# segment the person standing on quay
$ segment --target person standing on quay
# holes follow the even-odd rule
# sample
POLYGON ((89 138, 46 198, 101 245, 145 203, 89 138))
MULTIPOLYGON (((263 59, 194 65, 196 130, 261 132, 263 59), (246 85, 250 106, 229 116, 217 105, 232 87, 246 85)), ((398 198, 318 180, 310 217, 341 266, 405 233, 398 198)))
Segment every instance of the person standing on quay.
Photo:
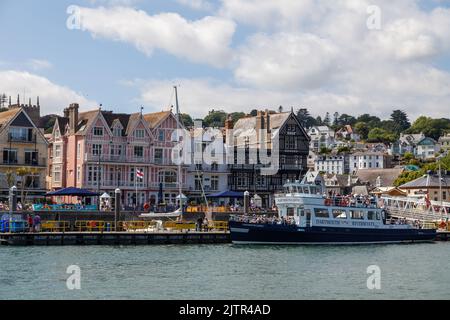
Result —
POLYGON ((29 213, 27 216, 27 221, 29 229, 29 232, 33 232, 33 218, 29 213))
POLYGON ((37 213, 34 217, 33 221, 34 223, 34 231, 36 232, 40 232, 41 223, 41 219, 39 215, 37 213))

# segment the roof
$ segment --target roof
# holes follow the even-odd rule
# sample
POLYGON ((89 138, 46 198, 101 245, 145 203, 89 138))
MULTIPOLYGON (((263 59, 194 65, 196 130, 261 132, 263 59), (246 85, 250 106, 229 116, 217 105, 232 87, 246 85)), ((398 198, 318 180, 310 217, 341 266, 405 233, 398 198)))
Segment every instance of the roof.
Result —
POLYGON ((436 142, 433 138, 427 137, 425 137, 421 139, 417 144, 418 145, 435 145, 436 143, 436 142))
MULTIPOLYGON (((251 136, 255 137, 255 132, 257 124, 257 115, 252 117, 246 117, 239 119, 236 123, 233 128, 233 133, 234 137, 246 137, 251 136)), ((283 112, 279 113, 269 113, 269 125, 272 132, 272 137, 276 135, 278 131, 284 124, 288 120, 291 115, 296 115, 291 112, 283 112)), ((309 140, 309 136, 303 127, 302 128, 303 132, 309 140)), ((268 115, 263 114, 262 117, 266 117, 268 115)))
POLYGON ((402 142, 410 143, 415 144, 424 137, 423 133, 419 133, 421 134, 401 134, 400 138, 398 139, 402 142))
POLYGON ((441 178, 442 180, 441 184, 439 181, 439 176, 435 175, 431 175, 427 174, 419 178, 399 186, 399 188, 404 189, 428 188, 437 188, 441 185, 444 187, 450 187, 450 176, 444 176, 441 178))
POLYGON ((22 109, 20 108, 15 108, 2 112, 0 112, 0 127, 10 122, 22 109))
POLYGON ((56 117, 55 123, 58 123, 59 131, 60 129, 60 134, 63 135, 65 134, 65 130, 67 123, 68 125, 69 119, 64 117, 58 117, 60 116, 56 117))
POLYGON ((403 171, 403 168, 390 168, 386 169, 362 169, 357 171, 356 174, 362 183, 367 183, 373 187, 377 187, 377 179, 381 183, 381 187, 389 187, 394 185, 394 182, 403 171))
POLYGON ((171 114, 171 111, 160 111, 162 112, 158 112, 147 114, 146 114, 143 116, 145 120, 150 125, 148 126, 152 129, 156 127, 159 123, 169 115, 171 114))
POLYGON ((352 153, 351 152, 351 156, 356 156, 373 155, 385 155, 385 153, 381 151, 360 151, 352 153))
MULTIPOLYGON (((99 114, 100 112, 110 129, 114 126, 115 121, 119 121, 123 127, 125 134, 129 134, 131 130, 135 127, 136 122, 140 120, 141 113, 134 113, 130 114, 120 113, 98 109, 78 113, 78 121, 76 130, 76 134, 82 135, 86 134, 86 129, 90 128, 93 123, 99 114)), ((171 114, 171 111, 164 111, 152 113, 142 115, 144 119, 149 125, 150 129, 159 125, 167 116, 171 114)), ((65 129, 70 119, 66 117, 60 117, 58 116, 56 120, 63 136, 66 132, 65 129)))
POLYGON ((448 141, 450 141, 450 134, 448 134, 443 136, 442 135, 439 139, 439 142, 448 141))
POLYGON ((350 186, 352 186, 358 183, 358 177, 356 176, 345 174, 333 174, 327 173, 323 176, 326 180, 330 180, 332 179, 337 181, 338 182, 338 186, 344 187, 345 186, 349 186, 349 176, 351 180, 350 183, 351 183, 350 186))
POLYGON ((369 193, 367 187, 368 186, 354 186, 352 189, 352 194, 359 195, 368 195, 369 193))

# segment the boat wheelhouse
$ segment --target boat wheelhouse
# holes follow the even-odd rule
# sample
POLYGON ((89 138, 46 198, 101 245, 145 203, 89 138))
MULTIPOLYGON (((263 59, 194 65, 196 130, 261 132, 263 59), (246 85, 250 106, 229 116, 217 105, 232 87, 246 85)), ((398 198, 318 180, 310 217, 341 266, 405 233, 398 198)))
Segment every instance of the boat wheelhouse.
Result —
POLYGON ((386 213, 378 204, 375 198, 364 196, 337 196, 329 197, 323 194, 321 186, 314 185, 297 182, 289 182, 284 186, 285 192, 274 197, 278 210, 278 217, 269 219, 252 219, 248 217, 233 217, 230 222, 231 239, 235 243, 258 243, 281 244, 322 243, 390 243, 424 241, 433 241, 436 235, 436 229, 422 229, 406 223, 402 224, 391 224, 386 222, 386 213))

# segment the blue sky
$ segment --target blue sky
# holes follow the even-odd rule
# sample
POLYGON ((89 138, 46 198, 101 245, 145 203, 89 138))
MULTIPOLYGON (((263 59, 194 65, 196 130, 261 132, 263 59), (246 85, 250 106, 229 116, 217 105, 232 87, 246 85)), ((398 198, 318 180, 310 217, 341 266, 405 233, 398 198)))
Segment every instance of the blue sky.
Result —
POLYGON ((180 85, 180 101, 182 110, 196 117, 205 115, 206 111, 213 108, 228 111, 249 111, 254 108, 307 107, 314 116, 334 111, 356 114, 370 112, 386 118, 394 107, 402 108, 414 118, 424 113, 434 116, 449 117, 450 103, 450 2, 446 0, 436 1, 361 1, 357 4, 341 0, 332 5, 324 1, 225 0, 221 1, 185 0, 148 1, 142 0, 102 0, 64 1, 0 0, 0 91, 15 98, 18 93, 27 97, 40 95, 44 113, 59 112, 70 102, 79 102, 83 110, 91 109, 101 103, 105 109, 123 112, 139 111, 142 104, 147 112, 165 110, 172 102, 172 84, 180 85), (70 30, 65 26, 69 15, 65 12, 70 5, 80 6, 84 30, 70 30), (381 30, 367 30, 365 23, 368 17, 366 9, 372 3, 380 7, 381 30))

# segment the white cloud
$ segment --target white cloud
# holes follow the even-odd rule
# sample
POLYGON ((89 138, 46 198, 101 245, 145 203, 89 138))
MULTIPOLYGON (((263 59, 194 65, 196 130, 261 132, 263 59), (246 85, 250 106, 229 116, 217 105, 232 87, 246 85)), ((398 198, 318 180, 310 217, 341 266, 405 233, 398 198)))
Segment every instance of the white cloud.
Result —
POLYGON ((375 65, 373 70, 378 70, 377 77, 385 77, 384 82, 378 82, 376 86, 371 83, 369 70, 364 70, 352 77, 349 82, 334 90, 319 89, 303 90, 274 90, 252 88, 237 86, 211 79, 201 79, 135 80, 126 82, 127 86, 134 86, 140 89, 141 94, 137 101, 158 111, 168 108, 175 101, 169 101, 173 84, 179 84, 179 100, 181 112, 190 114, 194 117, 204 117, 208 109, 221 109, 227 112, 249 112, 253 109, 263 109, 267 108, 277 110, 281 104, 285 111, 302 107, 307 107, 314 116, 322 116, 327 112, 336 112, 357 115, 369 113, 382 117, 388 117, 394 108, 400 108, 408 112, 411 119, 415 119, 426 111, 426 115, 438 117, 448 116, 448 112, 450 97, 450 74, 434 69, 424 69, 420 64, 414 67, 394 75, 388 72, 389 68, 380 71, 375 65), (415 76, 418 72, 423 76, 419 81, 415 81, 415 76))
POLYGON ((180 4, 191 8, 196 10, 200 10, 209 11, 213 9, 213 6, 211 2, 206 0, 176 0, 176 2, 180 4))
POLYGON ((294 28, 298 27, 304 17, 310 13, 315 6, 312 0, 279 0, 275 1, 271 0, 222 0, 222 6, 219 13, 224 16, 235 20, 241 23, 252 25, 262 28, 267 28, 274 26, 281 28, 294 28))
POLYGON ((52 65, 49 61, 45 60, 37 59, 29 59, 27 63, 28 66, 35 71, 46 69, 48 69, 52 67, 52 65))
POLYGON ((82 29, 90 32, 95 37, 102 37, 132 44, 139 50, 150 56, 155 49, 162 49, 173 55, 198 63, 204 63, 219 67, 225 66, 230 62, 231 56, 230 44, 235 30, 235 23, 225 18, 208 16, 196 21, 188 21, 176 13, 163 13, 150 16, 145 11, 124 7, 107 8, 101 7, 96 9, 86 8, 81 8, 82 29))
POLYGON ((338 48, 329 41, 310 34, 277 33, 270 36, 263 34, 257 34, 251 37, 246 45, 242 48, 238 58, 239 62, 234 72, 236 79, 242 83, 262 88, 282 88, 286 89, 307 88, 316 88, 322 86, 330 78, 335 68, 335 64, 338 53, 338 48))
POLYGON ((17 98, 17 94, 20 94, 23 103, 28 103, 28 98, 30 97, 34 100, 38 95, 40 98, 41 110, 41 114, 50 114, 52 113, 61 114, 63 109, 71 103, 79 103, 81 109, 88 109, 98 104, 90 100, 89 100, 80 94, 67 87, 56 84, 47 79, 47 78, 26 72, 11 70, 7 70, 5 71, 0 71, 0 89, 8 96, 12 96, 13 103, 15 103, 17 98), (23 90, 25 90, 26 97, 26 101, 23 100, 23 90))

